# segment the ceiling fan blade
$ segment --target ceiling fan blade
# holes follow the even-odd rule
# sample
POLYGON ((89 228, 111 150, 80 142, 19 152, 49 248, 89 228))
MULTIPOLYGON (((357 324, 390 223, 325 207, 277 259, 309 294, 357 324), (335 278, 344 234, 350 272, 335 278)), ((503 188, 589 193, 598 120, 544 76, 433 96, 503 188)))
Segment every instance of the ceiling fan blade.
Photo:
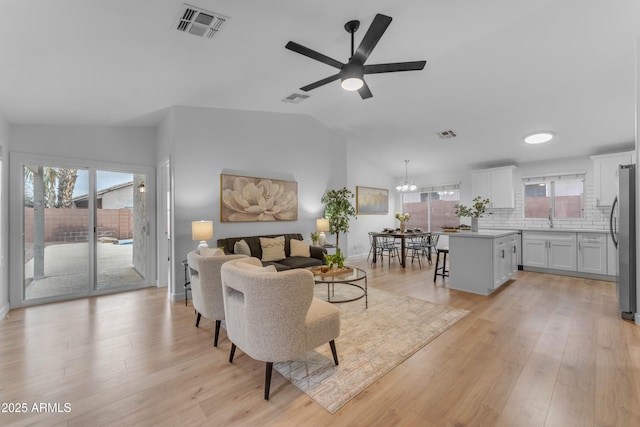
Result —
POLYGON ((340 78, 340 73, 339 73, 323 79, 300 88, 300 90, 304 91, 306 92, 326 84, 334 81, 340 78))
POLYGON ((377 44, 391 22, 392 18, 388 16, 377 13, 372 23, 353 56, 350 61, 356 61, 361 64, 364 64, 374 48, 377 44))
POLYGON ((363 100, 369 98, 370 98, 373 96, 366 82, 363 81, 364 84, 363 85, 358 91, 360 95, 363 100))
POLYGON ((369 74, 382 73, 404 71, 421 70, 425 67, 426 61, 414 61, 412 62, 388 63, 384 64, 380 64, 364 65, 363 70, 365 74, 369 74))
POLYGON ((343 67, 344 64, 334 59, 313 50, 291 41, 290 41, 284 46, 288 49, 318 61, 339 69, 343 67))

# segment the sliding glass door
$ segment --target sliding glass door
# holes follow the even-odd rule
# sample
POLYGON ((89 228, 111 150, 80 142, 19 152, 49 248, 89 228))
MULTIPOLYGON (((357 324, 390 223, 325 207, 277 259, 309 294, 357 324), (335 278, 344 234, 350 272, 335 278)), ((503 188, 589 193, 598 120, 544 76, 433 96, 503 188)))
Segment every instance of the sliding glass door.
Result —
POLYGON ((88 176, 85 170, 78 182, 78 169, 34 164, 23 165, 24 182, 23 209, 24 232, 23 236, 24 262, 24 300, 54 297, 61 297, 87 293, 89 280, 89 213, 88 206, 75 206, 73 200, 73 188, 77 185, 88 189, 88 176))
POLYGON ((91 167, 70 167, 66 165, 39 164, 35 162, 25 162, 22 166, 24 178, 23 201, 23 257, 24 265, 22 297, 25 302, 61 300, 120 290, 139 288, 147 285, 148 259, 148 236, 146 175, 131 172, 99 170, 91 167))
POLYGON ((147 266, 147 256, 146 193, 145 180, 144 175, 99 170, 96 174, 96 218, 97 222, 96 267, 97 274, 96 289, 116 289, 125 287, 139 287, 144 285, 147 266))

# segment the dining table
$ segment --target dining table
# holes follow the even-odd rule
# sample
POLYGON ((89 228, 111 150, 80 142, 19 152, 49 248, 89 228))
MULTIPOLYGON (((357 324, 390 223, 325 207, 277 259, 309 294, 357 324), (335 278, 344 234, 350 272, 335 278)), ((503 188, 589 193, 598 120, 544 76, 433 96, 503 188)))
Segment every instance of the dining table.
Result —
POLYGON ((373 238, 373 254, 372 263, 377 263, 377 239, 381 237, 392 237, 396 239, 400 239, 401 243, 401 248, 400 263, 402 268, 405 268, 406 262, 406 238, 412 238, 430 236, 431 234, 430 232, 418 231, 409 231, 407 230, 403 232, 399 230, 394 230, 390 231, 374 232, 370 233, 373 238))

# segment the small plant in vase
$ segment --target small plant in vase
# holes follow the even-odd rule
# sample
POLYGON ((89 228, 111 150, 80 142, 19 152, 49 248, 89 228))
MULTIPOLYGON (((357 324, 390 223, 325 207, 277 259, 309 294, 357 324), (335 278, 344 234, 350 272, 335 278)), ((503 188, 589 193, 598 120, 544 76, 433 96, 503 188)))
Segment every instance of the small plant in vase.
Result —
POLYGON ((471 227, 471 231, 478 231, 478 218, 482 216, 491 201, 487 198, 484 199, 480 196, 476 196, 473 200, 473 204, 469 207, 457 203, 454 207, 456 209, 455 214, 459 217, 471 217, 472 221, 471 227))
POLYGON ((312 245, 314 246, 318 246, 319 242, 320 234, 317 232, 311 232, 310 235, 312 241, 312 245))
POLYGON ((404 232, 406 228, 406 221, 408 221, 411 217, 410 213, 404 213, 396 212, 394 217, 400 221, 400 232, 404 232))

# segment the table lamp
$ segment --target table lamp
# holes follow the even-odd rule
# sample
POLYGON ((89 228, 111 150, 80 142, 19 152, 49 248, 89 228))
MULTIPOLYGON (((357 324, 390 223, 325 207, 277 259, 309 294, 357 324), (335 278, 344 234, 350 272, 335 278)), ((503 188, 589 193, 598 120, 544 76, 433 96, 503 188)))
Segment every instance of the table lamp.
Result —
POLYGON ((192 240, 200 241, 198 248, 199 249, 208 247, 207 240, 213 239, 213 222, 201 220, 202 221, 192 221, 192 240))
POLYGON ((324 245, 327 243, 326 240, 326 236, 324 232, 328 232, 330 229, 330 224, 329 219, 323 218, 316 220, 316 231, 320 233, 319 237, 319 241, 320 245, 324 245))

